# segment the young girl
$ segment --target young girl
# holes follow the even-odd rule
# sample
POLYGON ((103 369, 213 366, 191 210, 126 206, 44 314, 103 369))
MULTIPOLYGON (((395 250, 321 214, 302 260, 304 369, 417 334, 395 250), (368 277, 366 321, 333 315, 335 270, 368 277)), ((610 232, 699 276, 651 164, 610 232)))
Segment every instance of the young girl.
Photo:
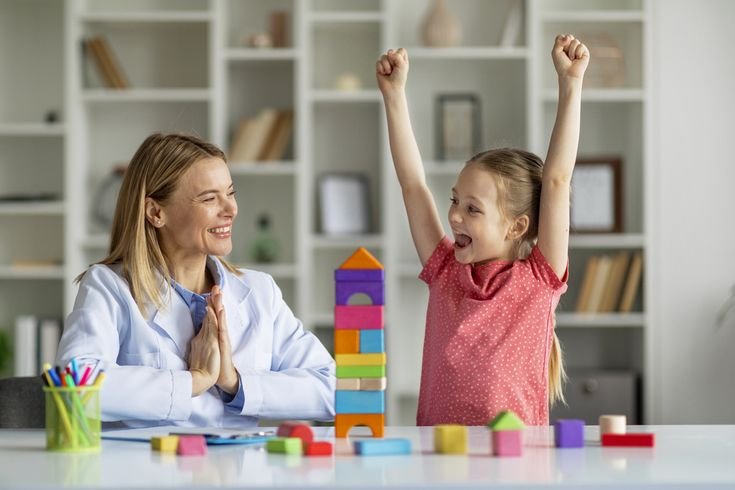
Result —
POLYGON ((405 49, 390 50, 377 61, 376 74, 386 109, 391 150, 408 215, 411 232, 423 269, 419 277, 429 285, 429 293, 417 425, 446 424, 485 425, 501 410, 511 409, 530 425, 548 425, 548 403, 563 399, 561 383, 564 377, 560 347, 554 331, 554 311, 567 286, 570 183, 575 161, 579 135, 582 80, 590 57, 586 46, 569 34, 556 37, 552 53, 559 84, 558 110, 545 164, 537 155, 517 149, 494 149, 474 155, 462 169, 451 192, 448 220, 455 240, 445 236, 435 203, 427 186, 418 147, 411 126, 405 92, 409 61, 405 49))

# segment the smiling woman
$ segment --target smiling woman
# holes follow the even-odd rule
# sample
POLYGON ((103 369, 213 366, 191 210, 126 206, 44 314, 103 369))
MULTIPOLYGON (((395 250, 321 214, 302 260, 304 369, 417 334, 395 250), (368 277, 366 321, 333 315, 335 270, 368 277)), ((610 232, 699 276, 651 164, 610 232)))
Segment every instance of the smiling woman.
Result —
POLYGON ((124 177, 115 211, 109 256, 80 275, 80 288, 74 308, 67 320, 56 361, 63 366, 72 361, 100 364, 108 375, 102 391, 102 416, 104 421, 115 421, 135 427, 171 424, 186 426, 248 427, 256 425, 259 417, 329 420, 333 415, 334 361, 326 350, 290 311, 272 277, 261 272, 237 269, 221 258, 232 250, 232 223, 237 214, 235 191, 222 150, 193 136, 152 134, 138 148, 124 177))

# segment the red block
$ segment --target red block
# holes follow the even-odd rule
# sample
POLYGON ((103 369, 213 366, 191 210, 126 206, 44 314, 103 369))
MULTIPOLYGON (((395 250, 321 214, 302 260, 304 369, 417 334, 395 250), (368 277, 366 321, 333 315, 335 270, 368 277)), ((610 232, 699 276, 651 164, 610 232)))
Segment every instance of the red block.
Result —
POLYGON ((299 422, 284 422, 277 428, 277 437, 296 437, 301 439, 303 445, 305 445, 312 442, 314 438, 313 432, 310 426, 307 424, 299 422))
POLYGON ((207 452, 206 441, 203 435, 190 435, 185 436, 179 436, 177 451, 177 455, 205 455, 207 452))
POLYGON ((602 434, 601 441, 603 446, 614 447, 654 447, 655 438, 653 433, 630 433, 622 434, 607 433, 602 434))
POLYGON ((316 441, 308 443, 304 446, 304 454, 307 456, 325 456, 333 454, 333 446, 331 442, 325 441, 316 441))

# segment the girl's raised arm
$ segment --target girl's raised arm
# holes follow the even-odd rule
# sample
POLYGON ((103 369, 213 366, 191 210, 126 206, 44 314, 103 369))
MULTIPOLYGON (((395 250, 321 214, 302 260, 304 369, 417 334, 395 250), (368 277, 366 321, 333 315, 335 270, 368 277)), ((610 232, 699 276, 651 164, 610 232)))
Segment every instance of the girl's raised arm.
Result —
POLYGON ((405 87, 409 65, 406 49, 401 48, 396 51, 390 50, 379 59, 376 65, 376 74, 378 85, 383 96, 386 111, 390 146, 395 169, 401 188, 413 240, 422 265, 427 262, 439 241, 445 235, 434 200, 426 183, 425 174, 420 154, 411 125, 405 91, 405 87))
POLYGON ((566 270, 568 258, 570 186, 576 158, 580 131, 581 95, 583 76, 589 61, 589 52, 586 46, 570 35, 556 36, 552 53, 552 57, 558 77, 559 85, 559 97, 556 118, 550 141, 543 172, 538 235, 538 247, 557 275, 561 278, 566 270))

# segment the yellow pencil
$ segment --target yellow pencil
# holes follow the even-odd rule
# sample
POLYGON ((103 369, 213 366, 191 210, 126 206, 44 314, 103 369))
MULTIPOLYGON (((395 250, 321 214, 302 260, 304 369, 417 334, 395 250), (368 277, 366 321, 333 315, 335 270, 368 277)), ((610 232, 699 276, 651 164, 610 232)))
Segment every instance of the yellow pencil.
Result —
MULTIPOLYGON (((100 389, 103 382, 106 376, 102 370, 97 376, 92 386, 96 388, 94 391, 98 391, 100 389)), ((82 399, 82 403, 86 406, 86 404, 89 400, 93 393, 93 391, 89 391, 84 395, 82 399)))
POLYGON ((73 441, 73 433, 70 421, 63 401, 56 390, 54 383, 50 376, 48 370, 52 368, 47 362, 43 366, 43 374, 48 386, 49 390, 51 393, 57 406, 58 411, 65 431, 67 435, 68 440, 73 441))

